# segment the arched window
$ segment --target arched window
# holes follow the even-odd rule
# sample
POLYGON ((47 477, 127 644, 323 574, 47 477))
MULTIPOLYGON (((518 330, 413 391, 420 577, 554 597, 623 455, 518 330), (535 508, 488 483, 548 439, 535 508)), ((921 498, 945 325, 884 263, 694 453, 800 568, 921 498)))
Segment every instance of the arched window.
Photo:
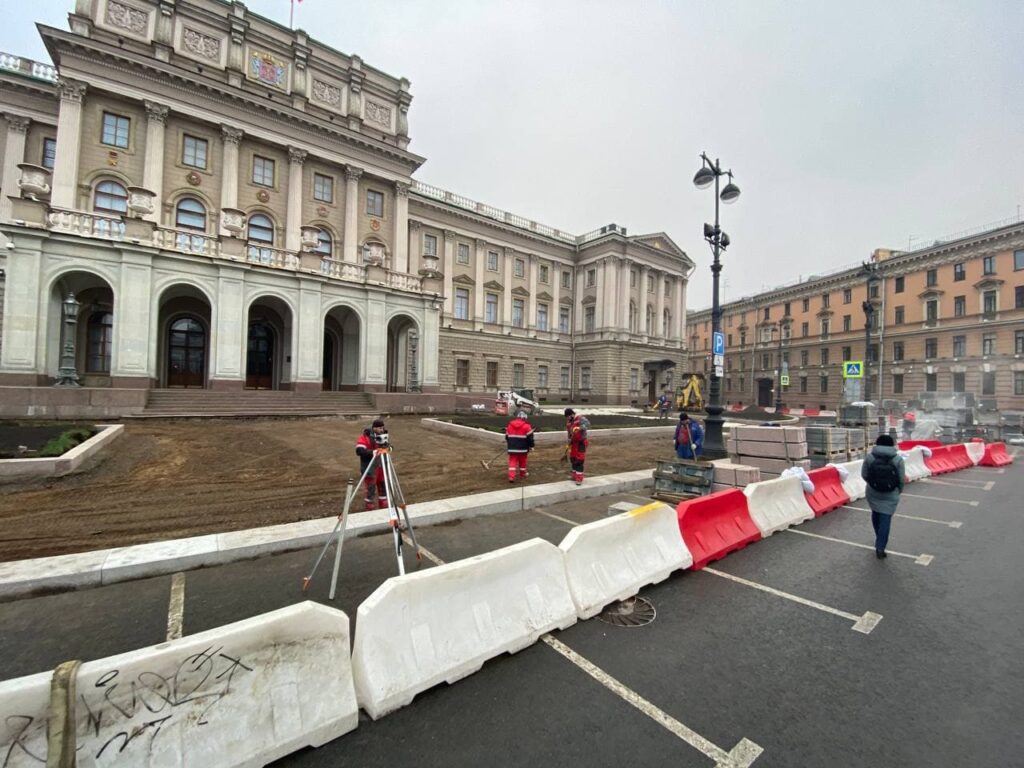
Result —
POLYGON ((274 230, 273 223, 269 217, 263 214, 254 214, 248 218, 248 256, 250 260, 266 264, 270 263, 273 257, 272 247, 274 243, 274 230))
POLYGON ((317 246, 315 252, 321 255, 321 256, 329 258, 333 255, 333 241, 329 232, 323 228, 320 228, 318 238, 317 246))
POLYGON ((109 374, 111 365, 113 315, 108 312, 96 312, 90 316, 87 326, 87 364, 86 369, 88 373, 94 373, 109 374))
POLYGON ((194 198, 186 197, 179 201, 175 210, 175 226, 179 228, 205 232, 207 225, 207 214, 206 209, 202 202, 194 198))
POLYGON ((99 182, 96 186, 94 196, 94 211, 122 214, 127 212, 128 195, 125 187, 117 182, 108 180, 99 182))
POLYGON ((636 304, 630 300, 629 309, 629 320, 628 325, 630 333, 637 333, 638 315, 636 304))

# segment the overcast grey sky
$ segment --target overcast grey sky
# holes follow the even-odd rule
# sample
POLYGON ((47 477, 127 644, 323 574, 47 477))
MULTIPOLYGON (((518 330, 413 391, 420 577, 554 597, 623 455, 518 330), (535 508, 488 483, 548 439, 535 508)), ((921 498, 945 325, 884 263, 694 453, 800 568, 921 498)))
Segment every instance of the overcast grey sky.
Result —
MULTIPOLYGON (((614 221, 634 234, 664 230, 698 263, 688 302, 693 310, 710 305, 710 252, 701 239, 701 223, 713 217, 713 194, 690 183, 703 149, 734 170, 743 196, 723 211, 723 226, 733 240, 724 272, 724 301, 864 259, 874 247, 907 247, 980 225, 1015 217, 1024 203, 1024 7, 1020 0, 841 2, 835 0, 376 0, 308 0, 296 5, 295 25, 342 52, 359 54, 370 65, 412 81, 411 149, 428 158, 416 178, 579 234, 614 221)), ((0 1, 4 11, 0 50, 47 60, 32 24, 35 20, 64 28, 73 0, 0 1)), ((289 0, 249 0, 249 9, 288 24, 289 0)))

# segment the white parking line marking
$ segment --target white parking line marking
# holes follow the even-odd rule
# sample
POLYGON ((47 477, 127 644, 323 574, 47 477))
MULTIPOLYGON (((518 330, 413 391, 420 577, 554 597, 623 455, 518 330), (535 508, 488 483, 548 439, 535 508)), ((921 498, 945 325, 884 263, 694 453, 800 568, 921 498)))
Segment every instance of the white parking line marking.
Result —
POLYGON ((905 493, 901 493, 901 497, 915 498, 949 503, 962 504, 977 507, 979 506, 979 501, 969 501, 950 499, 946 499, 941 497, 937 497, 905 493))
MULTIPOLYGON (((787 528, 786 532, 812 537, 859 548, 873 550, 874 546, 826 536, 799 530, 792 528, 787 528)), ((886 553, 890 555, 909 558, 914 560, 916 564, 927 566, 931 563, 934 557, 928 554, 914 555, 886 549, 886 553)))
POLYGON ((609 690, 668 730, 682 740, 715 762, 717 768, 745 768, 751 765, 763 751, 762 747, 744 738, 728 753, 666 713, 655 705, 621 683, 564 644, 550 635, 544 635, 540 639, 609 690))
POLYGON ((532 510, 538 514, 551 518, 558 521, 566 523, 574 527, 580 525, 580 523, 539 509, 532 510))
POLYGON ((979 491, 988 491, 992 489, 994 481, 969 480, 965 478, 955 483, 931 478, 923 478, 921 482, 929 484, 933 484, 956 487, 960 487, 966 490, 979 491), (982 484, 977 486, 963 484, 971 482, 982 484))
MULTIPOLYGON (((929 518, 897 513, 895 517, 936 524, 951 528, 958 529, 962 527, 962 522, 956 521, 946 521, 929 518)), ((842 505, 844 509, 854 510, 862 512, 870 512, 870 508, 863 508, 850 505, 842 505)))
POLYGON ((855 615, 803 598, 751 581, 709 567, 705 567, 697 573, 708 573, 737 582, 782 598, 834 615, 850 620, 854 622, 852 629, 868 635, 882 619, 882 615, 868 611, 859 617, 855 615))
POLYGON ((185 575, 182 571, 173 575, 172 579, 167 623, 166 640, 169 641, 181 638, 183 630, 183 616, 185 592, 185 575))

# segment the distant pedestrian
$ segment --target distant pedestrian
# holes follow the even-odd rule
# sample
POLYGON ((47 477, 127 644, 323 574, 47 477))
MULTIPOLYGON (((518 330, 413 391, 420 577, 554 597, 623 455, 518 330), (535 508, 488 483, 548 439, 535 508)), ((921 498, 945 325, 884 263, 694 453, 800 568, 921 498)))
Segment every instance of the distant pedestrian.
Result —
POLYGON ((863 461, 861 474, 866 483, 866 498, 870 508, 872 524, 875 534, 875 546, 876 556, 880 559, 885 558, 892 520, 906 481, 905 465, 896 448, 894 439, 890 435, 882 434, 877 437, 875 445, 863 461))
POLYGON ((913 434, 916 424, 916 415, 913 411, 908 409, 903 415, 902 428, 905 440, 910 440, 913 438, 913 434))
POLYGON ((671 406, 671 401, 667 393, 663 393, 659 398, 657 403, 661 420, 667 420, 669 411, 671 406))
POLYGON ((515 482, 517 478, 524 479, 528 477, 527 465, 528 453, 535 445, 534 431, 528 420, 527 414, 523 411, 519 411, 506 427, 505 435, 508 457, 508 479, 510 483, 515 482))
POLYGON ((571 408, 566 408, 564 412, 566 423, 567 442, 566 451, 571 467, 570 477, 577 485, 581 485, 584 479, 584 468, 588 443, 589 420, 578 414, 571 408))
POLYGON ((702 454, 704 435, 701 425, 695 421, 690 419, 688 413, 682 412, 679 417, 679 421, 674 434, 674 443, 677 457, 681 459, 689 459, 696 460, 698 456, 702 454))

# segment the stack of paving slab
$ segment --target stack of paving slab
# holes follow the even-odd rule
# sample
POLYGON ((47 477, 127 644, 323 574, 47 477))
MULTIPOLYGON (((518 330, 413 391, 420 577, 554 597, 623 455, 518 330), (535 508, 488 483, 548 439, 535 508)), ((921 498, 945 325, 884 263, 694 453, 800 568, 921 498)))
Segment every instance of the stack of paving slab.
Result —
POLYGON ((844 428, 820 426, 807 426, 806 431, 808 452, 811 468, 820 468, 827 464, 847 461, 849 454, 849 438, 848 431, 844 428))
POLYGON ((726 459, 714 460, 714 475, 712 487, 712 492, 716 492, 736 488, 743 488, 750 484, 762 481, 761 471, 758 467, 735 463, 726 459))
POLYGON ((851 461, 862 459, 865 455, 868 449, 867 437, 868 431, 863 428, 851 428, 847 430, 848 436, 848 460, 851 461))
POLYGON ((731 431, 727 443, 731 463, 760 469, 761 480, 775 479, 788 467, 798 466, 809 470, 807 435, 804 427, 772 427, 738 426, 731 431))

